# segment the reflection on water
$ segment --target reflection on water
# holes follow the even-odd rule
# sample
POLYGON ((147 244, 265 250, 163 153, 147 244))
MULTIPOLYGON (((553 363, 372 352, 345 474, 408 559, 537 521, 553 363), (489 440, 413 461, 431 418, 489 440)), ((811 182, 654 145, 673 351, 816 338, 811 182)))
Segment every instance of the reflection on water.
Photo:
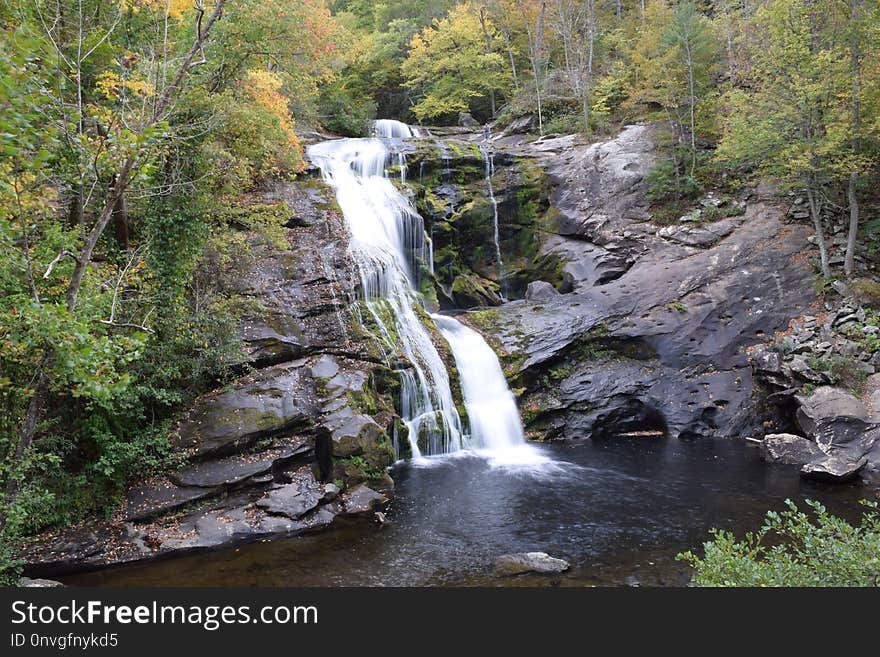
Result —
POLYGON ((769 508, 780 509, 786 497, 800 503, 804 498, 819 499, 835 512, 853 518, 859 513, 858 498, 866 493, 857 486, 828 487, 801 481, 796 468, 764 465, 754 448, 734 441, 709 440, 689 442, 651 438, 627 438, 604 442, 587 441, 575 446, 527 446, 528 453, 491 455, 460 454, 397 465, 393 474, 397 484, 396 498, 388 512, 389 524, 380 529, 367 522, 341 524, 339 529, 311 536, 248 545, 223 551, 72 576, 65 582, 84 585, 332 586, 337 585, 501 585, 686 584, 687 569, 673 558, 679 551, 700 546, 712 526, 733 529, 739 533, 756 528, 769 508), (512 579, 494 578, 491 563, 500 554, 538 550, 569 560, 573 569, 562 577, 524 576, 512 579))

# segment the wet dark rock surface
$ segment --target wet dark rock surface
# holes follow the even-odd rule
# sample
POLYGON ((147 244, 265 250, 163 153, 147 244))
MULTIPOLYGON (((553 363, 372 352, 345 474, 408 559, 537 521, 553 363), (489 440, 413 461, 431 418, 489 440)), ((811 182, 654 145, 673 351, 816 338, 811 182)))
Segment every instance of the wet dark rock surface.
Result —
POLYGON ((771 202, 756 199, 721 220, 695 223, 691 215, 678 225, 664 226, 651 222, 645 177, 655 158, 651 126, 628 126, 617 138, 600 144, 581 145, 569 138, 542 140, 539 159, 556 185, 550 199, 558 213, 556 227, 548 232, 541 251, 562 257, 570 293, 508 303, 497 310, 469 314, 473 325, 495 335, 513 386, 522 390, 521 403, 530 437, 545 439, 603 438, 633 431, 653 431, 680 438, 749 436, 756 422, 749 349, 788 324, 789 319, 815 300, 809 261, 812 251, 805 226, 786 223, 784 213, 771 202))
POLYGON ((186 459, 181 468, 163 477, 138 483, 128 491, 124 506, 109 520, 91 520, 80 525, 35 537, 22 550, 29 573, 53 573, 156 558, 318 530, 329 526, 337 516, 380 507, 388 498, 371 490, 375 498, 365 494, 365 482, 391 489, 383 469, 393 461, 388 432, 395 418, 391 391, 376 388, 376 380, 391 381, 374 339, 365 335, 351 310, 356 278, 346 252, 348 237, 329 190, 317 181, 306 180, 277 188, 266 201, 286 201, 296 218, 286 233, 289 248, 274 246, 250 234, 257 256, 247 277, 239 282, 242 292, 252 297, 258 309, 243 321, 241 336, 251 371, 222 389, 201 396, 191 406, 172 437, 172 444, 186 459), (349 509, 335 501, 340 490, 350 486, 358 490, 349 509))

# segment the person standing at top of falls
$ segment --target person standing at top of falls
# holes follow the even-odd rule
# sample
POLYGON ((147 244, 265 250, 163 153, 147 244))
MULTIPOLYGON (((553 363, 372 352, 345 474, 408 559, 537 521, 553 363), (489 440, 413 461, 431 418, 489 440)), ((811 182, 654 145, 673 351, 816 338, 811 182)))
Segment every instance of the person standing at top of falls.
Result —
POLYGON ((491 129, 489 124, 488 123, 484 125, 483 130, 483 140, 484 142, 488 142, 490 140, 491 136, 491 129))

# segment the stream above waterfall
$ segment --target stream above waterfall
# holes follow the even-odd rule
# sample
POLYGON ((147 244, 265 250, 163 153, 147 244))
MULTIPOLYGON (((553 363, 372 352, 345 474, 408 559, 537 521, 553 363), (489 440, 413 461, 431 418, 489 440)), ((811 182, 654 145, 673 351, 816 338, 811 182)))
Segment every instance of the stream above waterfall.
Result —
POLYGON ((767 509, 782 509, 784 500, 817 499, 842 516, 856 518, 864 491, 857 486, 826 487, 801 480, 796 467, 766 467, 755 447, 728 440, 685 441, 640 437, 559 445, 532 446, 547 462, 533 466, 499 466, 472 453, 431 458, 419 464, 399 463, 392 472, 397 484, 394 501, 387 511, 388 523, 380 528, 364 523, 338 524, 334 530, 315 535, 253 544, 171 560, 103 570, 63 578, 67 584, 122 586, 149 585, 290 586, 378 585, 611 585, 615 584, 682 585, 689 579, 688 568, 674 558, 679 551, 700 547, 712 527, 731 529, 740 535, 759 526, 767 509), (572 569, 561 576, 524 575, 512 579, 493 576, 492 563, 499 554, 537 550, 570 560, 572 569))

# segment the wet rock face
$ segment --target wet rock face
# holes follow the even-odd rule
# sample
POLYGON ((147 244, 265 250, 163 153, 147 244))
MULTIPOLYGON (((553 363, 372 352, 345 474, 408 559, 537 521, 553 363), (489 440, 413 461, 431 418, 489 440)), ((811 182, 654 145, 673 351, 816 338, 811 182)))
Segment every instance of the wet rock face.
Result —
POLYGON ((248 444, 262 438, 286 433, 291 434, 309 425, 317 415, 316 398, 313 381, 304 368, 305 361, 296 361, 259 371, 252 378, 236 384, 232 390, 218 394, 204 396, 197 401, 188 418, 180 427, 173 447, 182 450, 191 450, 195 456, 200 457, 237 451, 248 444))
MULTIPOLYGON (((585 240, 600 246, 616 241, 615 234, 621 229, 648 218, 647 184, 645 179, 656 160, 656 146, 652 128, 640 124, 626 127, 615 139, 580 148, 566 150, 559 159, 550 162, 549 172, 559 184, 550 200, 560 213, 558 228, 559 234, 585 240)), ((544 147, 552 147, 552 142, 544 147)))
POLYGON ((815 299, 810 278, 808 228, 784 223, 782 211, 767 202, 753 202, 741 214, 664 228, 650 221, 644 177, 654 163, 653 132, 649 126, 630 126, 611 141, 586 146, 569 137, 541 140, 531 146, 557 186, 550 196, 558 220, 540 249, 561 259, 568 282, 568 293, 510 302, 495 311, 480 311, 467 315, 475 326, 493 335, 513 387, 522 390, 520 404, 530 437, 544 439, 605 438, 638 430, 681 438, 749 435, 754 427, 753 379, 747 351, 780 328, 815 299))
POLYGON ((428 276, 442 309, 498 306, 506 299, 522 297, 529 282, 542 278, 557 286, 563 282, 557 259, 540 255, 540 234, 548 208, 549 180, 536 160, 534 151, 521 145, 500 147, 482 142, 477 134, 469 134, 453 138, 417 140, 409 145, 407 183, 433 243, 434 274, 428 276), (498 216, 496 242, 495 210, 498 216))

